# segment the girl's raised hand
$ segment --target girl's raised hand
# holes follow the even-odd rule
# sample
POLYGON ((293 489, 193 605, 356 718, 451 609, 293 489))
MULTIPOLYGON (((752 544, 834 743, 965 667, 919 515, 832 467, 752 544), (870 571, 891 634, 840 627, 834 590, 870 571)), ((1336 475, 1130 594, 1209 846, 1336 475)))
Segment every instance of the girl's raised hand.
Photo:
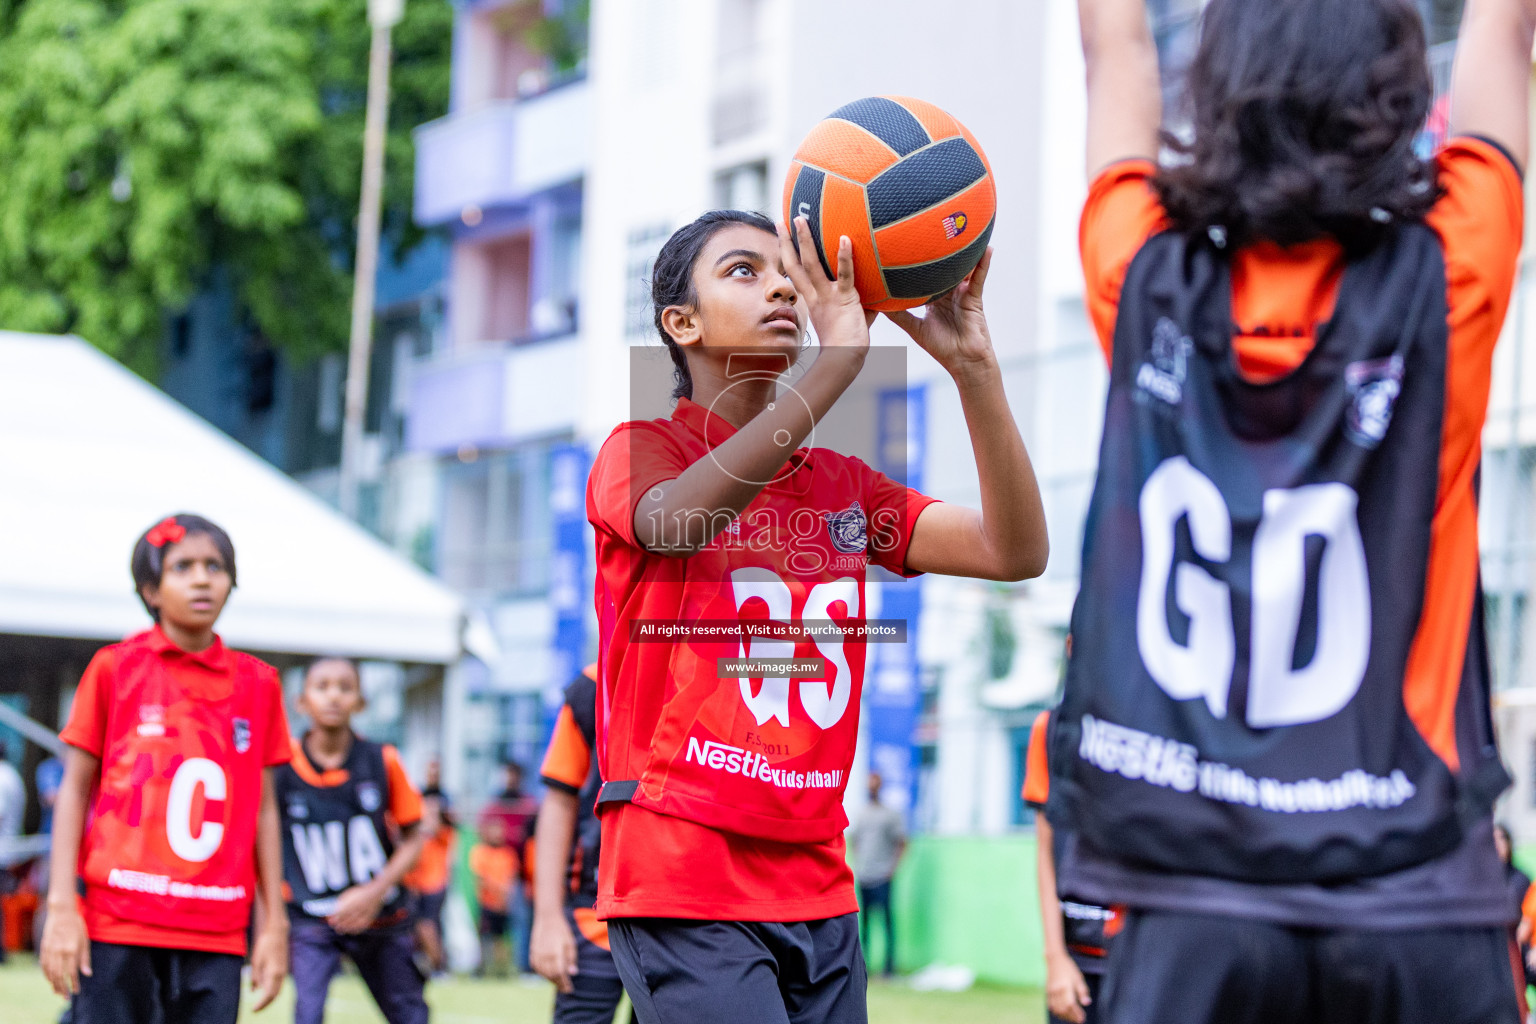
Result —
POLYGON ((886 316, 909 335, 919 346, 931 355, 953 376, 992 365, 995 357, 983 308, 982 296, 992 257, 990 246, 971 274, 956 287, 928 302, 924 316, 920 318, 907 311, 886 312, 886 316))
POLYGON ((864 311, 854 283, 852 244, 847 236, 840 236, 836 262, 836 280, 829 279, 818 257, 806 217, 794 219, 792 229, 798 242, 798 253, 787 229, 781 224, 779 234, 781 259, 796 290, 804 299, 808 314, 822 348, 867 350, 869 345, 869 326, 875 315, 864 311))

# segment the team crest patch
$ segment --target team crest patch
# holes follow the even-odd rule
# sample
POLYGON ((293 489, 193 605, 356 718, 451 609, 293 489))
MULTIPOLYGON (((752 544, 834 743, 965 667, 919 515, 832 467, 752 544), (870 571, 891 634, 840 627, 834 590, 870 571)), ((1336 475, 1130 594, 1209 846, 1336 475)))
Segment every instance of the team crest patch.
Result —
POLYGON ((858 502, 854 501, 848 508, 839 512, 824 515, 831 542, 836 551, 846 554, 861 553, 867 549, 867 522, 865 514, 858 502))
POLYGON ((1346 411, 1346 434, 1351 440, 1365 448, 1374 449, 1382 442, 1389 428, 1397 398, 1401 392, 1404 364, 1402 356, 1396 354, 1390 357, 1353 363, 1345 368, 1345 381, 1351 401, 1346 411))
POLYGON ((968 223, 968 219, 965 213, 958 211, 943 218, 942 223, 946 239, 952 239, 963 233, 968 223))
POLYGON ((309 818, 309 810, 307 804, 302 799, 294 798, 289 801, 286 806, 286 812, 288 817, 298 820, 303 820, 309 818))
POLYGON ((245 718, 235 717, 232 723, 232 736, 234 747, 237 753, 246 753, 251 747, 251 732, 249 720, 245 718))
POLYGON ((369 780, 358 783, 357 792, 360 805, 367 813, 372 813, 378 810, 382 804, 382 796, 378 784, 369 780))
POLYGON ((1141 365, 1136 376, 1136 384, 1141 391, 1169 405, 1179 405, 1182 400, 1182 388, 1187 376, 1187 364, 1193 343, 1171 319, 1164 317, 1159 319, 1154 329, 1151 347, 1151 361, 1141 365))

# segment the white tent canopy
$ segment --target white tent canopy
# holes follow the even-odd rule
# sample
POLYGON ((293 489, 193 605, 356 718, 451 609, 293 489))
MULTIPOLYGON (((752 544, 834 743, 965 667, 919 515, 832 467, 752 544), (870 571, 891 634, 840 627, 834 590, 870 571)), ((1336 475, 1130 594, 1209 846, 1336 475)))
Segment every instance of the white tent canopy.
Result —
POLYGON ((336 653, 371 659, 444 664, 457 660, 464 648, 466 612, 459 597, 249 451, 78 338, 0 333, 0 633, 114 640, 147 627, 149 619, 134 593, 128 567, 132 546, 141 532, 171 512, 196 512, 224 526, 235 542, 239 582, 217 629, 234 648, 294 654, 336 653))

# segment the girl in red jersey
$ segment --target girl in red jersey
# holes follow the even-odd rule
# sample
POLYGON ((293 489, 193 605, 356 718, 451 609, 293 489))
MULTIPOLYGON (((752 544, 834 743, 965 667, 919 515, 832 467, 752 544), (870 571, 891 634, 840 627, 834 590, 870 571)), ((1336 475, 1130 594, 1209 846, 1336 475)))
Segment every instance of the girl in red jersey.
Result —
POLYGON ((81 679, 62 739, 71 746, 55 810, 48 909, 40 965, 57 993, 74 997, 73 1024, 133 1024, 172 1020, 181 1024, 233 1024, 239 1012, 239 983, 254 895, 262 904, 251 960, 257 1010, 275 999, 287 971, 288 925, 282 890, 282 852, 272 770, 289 759, 288 733, 277 672, 256 658, 226 649, 212 629, 237 579, 233 546, 222 528, 197 515, 167 517, 137 540, 131 563, 135 587, 155 623, 151 629, 98 651, 81 679))
POLYGON ((851 240, 840 239, 835 280, 823 270, 803 220, 795 224, 799 247, 757 214, 717 210, 675 233, 658 255, 653 286, 655 324, 675 363, 677 408, 668 419, 622 424, 602 447, 589 480, 588 515, 596 530, 597 604, 601 634, 599 712, 602 835, 597 912, 610 923, 611 950, 642 1024, 705 1019, 720 1022, 864 1022, 866 972, 858 945, 854 883, 844 855, 842 795, 853 759, 864 662, 865 572, 871 563, 906 576, 928 571, 1012 581, 1040 574, 1047 552, 1043 511, 1031 464, 1007 403, 981 304, 990 253, 966 282, 929 306, 928 316, 889 315, 955 379, 975 453, 983 511, 938 503, 835 451, 799 446, 855 380, 866 359, 871 321, 854 290, 851 240), (794 400, 778 395, 779 376, 797 361, 808 321, 821 342, 815 361, 793 383, 794 400), (736 663, 767 658, 801 660, 799 667, 736 663))

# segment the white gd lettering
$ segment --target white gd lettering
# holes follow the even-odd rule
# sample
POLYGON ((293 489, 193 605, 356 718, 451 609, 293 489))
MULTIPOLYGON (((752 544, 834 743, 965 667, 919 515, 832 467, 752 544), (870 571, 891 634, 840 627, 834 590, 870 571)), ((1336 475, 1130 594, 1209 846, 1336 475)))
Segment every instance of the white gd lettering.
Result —
POLYGON ((217 851, 224 835, 224 827, 221 823, 204 821, 195 836, 192 830, 191 814, 194 794, 200 784, 203 788, 205 800, 222 801, 227 798, 227 779, 220 766, 208 758, 189 758, 178 767, 172 779, 167 800, 166 817, 167 839, 172 850, 180 859, 193 863, 205 862, 217 851))
MULTIPOLYGON (((1250 671, 1246 722, 1257 729, 1319 721, 1341 711, 1359 690, 1367 666, 1371 634, 1370 592, 1365 555, 1356 514, 1359 496, 1344 483, 1327 483, 1264 492, 1262 516, 1253 543, 1250 671), (1313 658, 1301 669, 1292 668, 1306 585, 1306 539, 1315 536, 1325 541, 1318 583, 1318 632, 1313 658)), ((1140 497, 1143 555, 1137 617, 1138 649, 1151 677, 1175 700, 1204 698, 1214 717, 1225 718, 1236 652, 1229 587, 1198 566, 1174 562, 1174 533, 1180 517, 1188 517, 1192 548, 1211 563, 1231 558, 1231 517, 1216 485, 1180 456, 1162 463, 1147 480, 1140 497), (1190 620, 1187 644, 1178 644, 1171 635, 1164 604, 1171 574, 1175 604, 1190 620)))
MULTIPOLYGON (((851 700, 852 680, 840 632, 835 639, 821 637, 814 640, 818 651, 836 668, 836 677, 830 686, 823 680, 802 680, 799 685, 800 701, 810 719, 823 730, 831 727, 841 720, 851 700)), ((772 570, 760 567, 745 567, 732 571, 733 593, 738 612, 751 598, 761 598, 768 606, 769 619, 782 622, 792 621, 793 599, 789 586, 772 570)), ((738 680, 743 701, 760 726, 772 717, 785 727, 790 725, 789 704, 790 680, 786 678, 765 678, 757 695, 752 695, 750 678, 738 680)), ((842 578, 813 586, 807 596, 802 619, 819 620, 828 618, 831 605, 838 601, 846 602, 846 615, 855 616, 859 613, 858 582, 851 577, 842 578)), ((795 642, 753 637, 738 647, 742 659, 786 659, 794 657, 795 642)))

